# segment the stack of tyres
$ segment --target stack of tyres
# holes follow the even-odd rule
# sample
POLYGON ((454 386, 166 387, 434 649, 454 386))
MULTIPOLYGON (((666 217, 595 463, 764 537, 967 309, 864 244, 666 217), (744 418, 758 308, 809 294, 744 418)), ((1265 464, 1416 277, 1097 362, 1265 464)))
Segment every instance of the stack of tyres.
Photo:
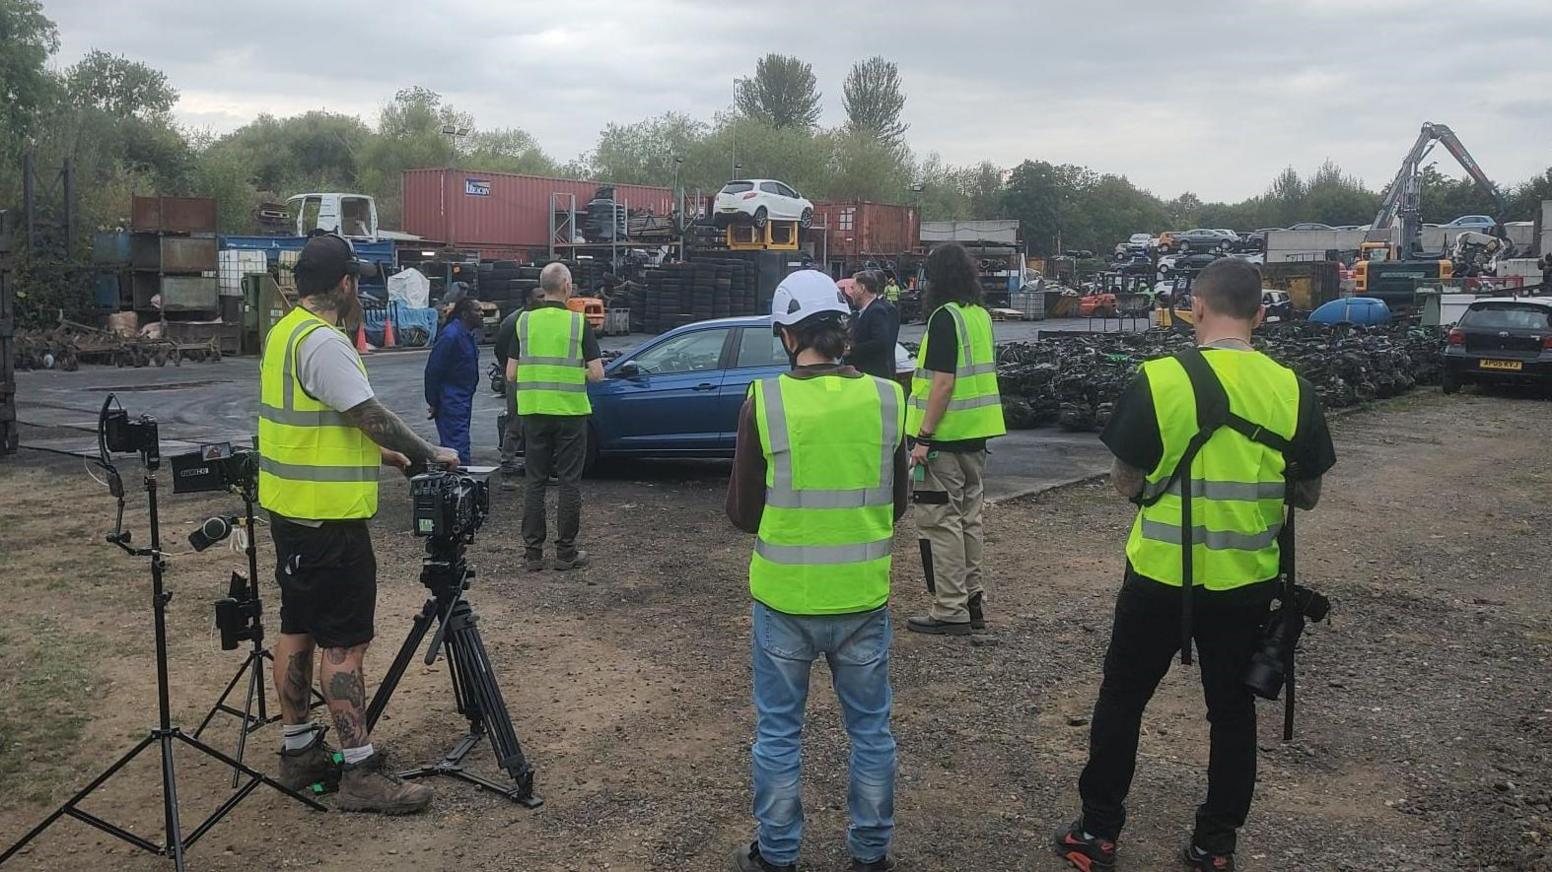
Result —
POLYGON ((516 262, 507 260, 490 261, 488 268, 483 262, 477 272, 478 282, 475 291, 480 300, 493 303, 502 308, 511 301, 510 283, 518 277, 519 266, 516 262))

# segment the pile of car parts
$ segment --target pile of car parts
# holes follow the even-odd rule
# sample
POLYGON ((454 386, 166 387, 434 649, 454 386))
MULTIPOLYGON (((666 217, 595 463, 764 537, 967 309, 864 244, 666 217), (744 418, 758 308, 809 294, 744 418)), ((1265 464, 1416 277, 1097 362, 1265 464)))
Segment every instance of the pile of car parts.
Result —
MULTIPOLYGON (((1144 361, 1173 354, 1194 341, 1189 333, 1163 330, 1065 336, 999 345, 998 370, 1007 426, 1016 430, 1056 425, 1072 431, 1099 430, 1107 423, 1116 400, 1144 361)), ((1311 382, 1326 408, 1338 408, 1401 394, 1419 384, 1437 384, 1440 380, 1442 335, 1438 329, 1398 325, 1367 328, 1294 322, 1264 326, 1255 336, 1256 347, 1311 382)))
POLYGON ((123 336, 63 319, 54 329, 43 331, 17 331, 14 343, 15 368, 23 370, 42 369, 77 370, 82 362, 125 367, 164 366, 169 362, 179 366, 184 361, 219 361, 222 355, 218 337, 202 342, 182 342, 156 335, 123 336))

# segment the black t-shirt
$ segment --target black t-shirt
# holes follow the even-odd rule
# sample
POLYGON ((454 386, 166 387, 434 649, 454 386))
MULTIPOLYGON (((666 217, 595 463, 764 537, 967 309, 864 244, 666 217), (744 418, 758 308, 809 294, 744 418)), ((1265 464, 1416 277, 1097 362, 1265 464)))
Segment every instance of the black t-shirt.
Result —
MULTIPOLYGON (((517 316, 523 309, 509 315, 503 322, 494 350, 498 360, 504 361, 512 357, 520 356, 515 327, 517 316), (509 337, 504 347, 502 343, 502 336, 509 337)), ((584 362, 590 362, 601 358, 601 350, 593 327, 584 319, 581 343, 584 362)), ((545 300, 537 305, 544 307, 567 309, 565 303, 551 300, 545 300)))
MULTIPOLYGON (((927 352, 924 368, 933 372, 956 373, 958 368, 959 336, 952 314, 940 307, 929 318, 926 340, 927 352)), ((932 449, 954 453, 970 453, 984 451, 986 446, 986 438, 961 440, 933 440, 932 449)))
MULTIPOLYGON (((1111 417, 1101 436, 1103 442, 1121 462, 1150 473, 1163 457, 1163 445, 1151 394, 1151 387, 1145 372, 1139 372, 1128 385, 1116 404, 1111 417)), ((1296 477, 1302 480, 1318 478, 1335 465, 1336 457, 1323 409, 1313 385, 1299 377, 1300 395, 1298 417, 1288 462, 1297 466, 1296 477)), ((1237 351, 1224 351, 1223 353, 1250 353, 1237 351)))
POLYGON ((502 321, 498 328, 493 350, 496 361, 504 369, 507 362, 514 354, 516 343, 515 326, 518 316, 525 310, 519 309, 510 313, 502 321))

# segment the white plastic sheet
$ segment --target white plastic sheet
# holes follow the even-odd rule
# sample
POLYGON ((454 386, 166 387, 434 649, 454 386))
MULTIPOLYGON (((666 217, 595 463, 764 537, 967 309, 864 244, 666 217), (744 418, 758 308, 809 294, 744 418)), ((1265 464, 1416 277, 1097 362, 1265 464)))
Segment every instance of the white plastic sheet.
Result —
POLYGON ((428 308, 431 284, 429 278, 414 268, 408 268, 386 279, 386 285, 390 301, 402 303, 411 308, 428 308))

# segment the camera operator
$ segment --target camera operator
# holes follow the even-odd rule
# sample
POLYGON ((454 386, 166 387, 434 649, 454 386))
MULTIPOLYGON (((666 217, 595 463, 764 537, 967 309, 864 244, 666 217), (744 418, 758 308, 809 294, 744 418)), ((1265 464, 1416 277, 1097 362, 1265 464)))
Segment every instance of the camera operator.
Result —
POLYGON ((357 260, 348 241, 331 233, 308 240, 294 269, 300 304, 271 329, 261 362, 259 503, 271 513, 281 599, 281 626, 274 668, 285 727, 279 781, 298 791, 314 783, 338 784, 340 810, 403 813, 423 810, 431 801, 430 787, 400 781, 371 744, 365 725, 366 700, 361 660, 374 634, 376 567, 367 522, 377 511, 379 465, 407 470, 412 462, 456 468, 457 452, 429 445, 375 398, 363 363, 339 326, 358 322, 362 314, 357 281, 374 268, 357 260), (336 767, 332 750, 323 741, 324 728, 311 722, 309 702, 315 646, 324 649, 320 685, 339 734, 343 767, 336 767))
POLYGON ((1211 729, 1207 797, 1197 809, 1195 831, 1184 858, 1189 869, 1232 871, 1237 831, 1245 823, 1255 786, 1257 743, 1254 698, 1245 681, 1276 593, 1281 554, 1278 536, 1284 521, 1285 472, 1292 472, 1294 508, 1311 510, 1319 499, 1321 477, 1337 460, 1322 409, 1312 385, 1251 347, 1251 333, 1264 317, 1260 271, 1243 260, 1224 257, 1204 269, 1194 283, 1192 305, 1197 347, 1227 396, 1228 410, 1255 425, 1254 439, 1229 426, 1219 427, 1203 445, 1189 469, 1174 471, 1199 431, 1196 389, 1181 356, 1148 361, 1124 392, 1101 438, 1115 456, 1111 479, 1118 492, 1140 505, 1126 548, 1127 564, 1091 725, 1089 758, 1079 782, 1083 816, 1056 837, 1056 852, 1079 869, 1114 869, 1117 840, 1126 817, 1124 802, 1134 774, 1142 713, 1182 643, 1182 487, 1190 486, 1193 530, 1192 629, 1211 729))

